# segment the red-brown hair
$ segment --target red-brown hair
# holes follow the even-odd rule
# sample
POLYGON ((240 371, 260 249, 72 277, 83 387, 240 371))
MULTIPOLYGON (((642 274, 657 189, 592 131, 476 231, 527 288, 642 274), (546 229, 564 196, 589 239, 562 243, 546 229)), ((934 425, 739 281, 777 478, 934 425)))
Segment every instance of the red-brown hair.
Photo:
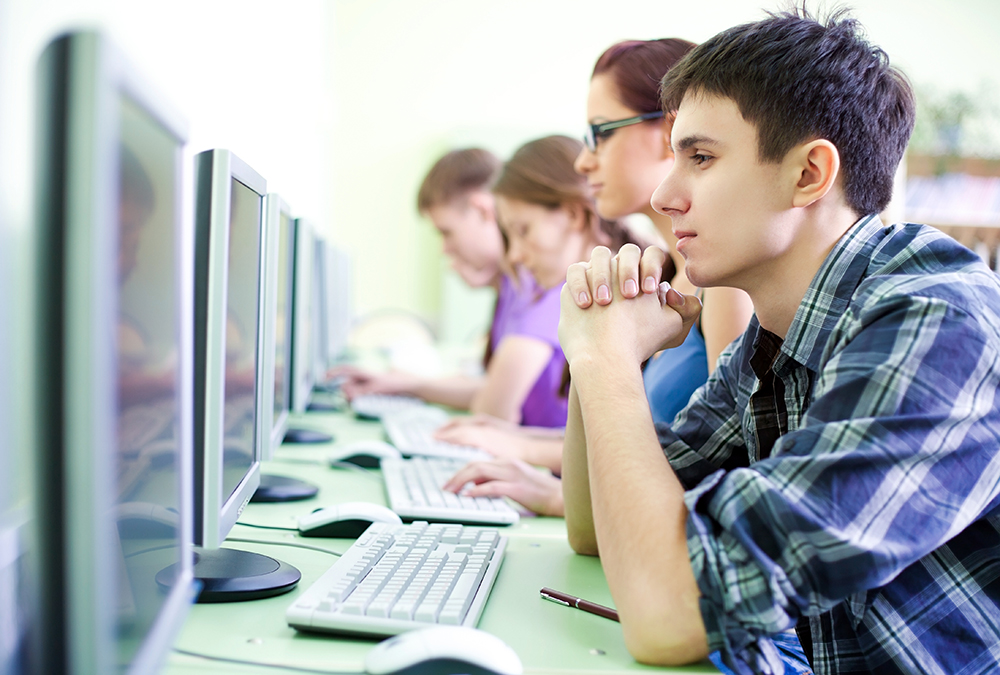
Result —
POLYGON ((697 45, 691 42, 676 38, 663 38, 652 40, 630 40, 617 43, 608 48, 600 57, 595 65, 592 76, 609 74, 615 84, 622 104, 639 113, 654 112, 661 109, 660 84, 662 78, 679 60, 697 45))

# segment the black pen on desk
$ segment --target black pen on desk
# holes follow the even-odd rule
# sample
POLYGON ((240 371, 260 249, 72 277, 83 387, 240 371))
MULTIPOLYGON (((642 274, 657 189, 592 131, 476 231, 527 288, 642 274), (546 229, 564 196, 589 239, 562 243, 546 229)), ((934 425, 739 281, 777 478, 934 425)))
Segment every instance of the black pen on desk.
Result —
POLYGON ((620 621, 616 610, 546 587, 540 590, 541 598, 567 606, 572 607, 616 621, 620 621))

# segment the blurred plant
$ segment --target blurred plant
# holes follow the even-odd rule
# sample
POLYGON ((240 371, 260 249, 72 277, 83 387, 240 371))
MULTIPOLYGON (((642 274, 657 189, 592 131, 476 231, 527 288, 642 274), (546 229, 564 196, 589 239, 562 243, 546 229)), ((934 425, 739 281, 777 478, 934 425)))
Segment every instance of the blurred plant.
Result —
POLYGON ((941 91, 937 88, 926 86, 916 87, 917 113, 915 126, 910 145, 910 150, 923 154, 945 157, 967 156, 989 158, 1000 158, 1000 105, 997 101, 996 87, 984 82, 975 94, 959 91, 941 91))

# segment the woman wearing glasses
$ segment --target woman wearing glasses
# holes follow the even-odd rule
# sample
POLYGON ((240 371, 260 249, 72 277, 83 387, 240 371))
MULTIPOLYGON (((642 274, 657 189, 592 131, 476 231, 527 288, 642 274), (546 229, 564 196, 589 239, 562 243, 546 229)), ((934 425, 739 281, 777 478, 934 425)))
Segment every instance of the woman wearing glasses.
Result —
MULTIPOLYGON (((674 160, 670 145, 670 122, 659 108, 659 81, 669 68, 693 47, 692 43, 675 38, 647 41, 627 41, 611 46, 598 60, 592 76, 587 103, 588 126, 585 147, 576 160, 576 169, 587 178, 600 212, 604 217, 619 218, 627 214, 642 213, 649 217, 668 245, 668 251, 674 251, 677 241, 671 230, 671 218, 654 210, 650 203, 652 193, 669 170, 674 160)), ((698 325, 681 347, 656 354, 647 366, 643 381, 655 422, 669 422, 686 403, 695 389, 705 381, 725 347, 745 330, 753 311, 749 298, 743 291, 727 288, 696 289, 684 273, 684 259, 675 253, 670 256, 675 269, 669 281, 679 292, 699 295, 704 306, 698 325)))
MULTIPOLYGON (((654 211, 649 199, 674 162, 670 144, 670 122, 659 108, 659 83, 664 73, 695 45, 680 39, 619 42, 605 51, 594 66, 587 102, 588 126, 584 146, 575 160, 575 170, 586 178, 600 216, 613 219, 639 213, 648 216, 673 252, 676 242, 669 217, 654 211)), ((557 474, 561 466, 561 442, 545 432, 514 428, 490 417, 481 416, 456 421, 438 433, 443 440, 481 447, 506 461, 473 463, 458 473, 447 485, 457 490, 469 482, 478 483, 467 492, 471 495, 505 495, 544 515, 562 515, 562 498, 559 480, 539 472, 528 465, 548 466, 557 474)), ((745 292, 727 288, 696 289, 684 273, 684 259, 671 253, 674 270, 665 274, 672 285, 684 294, 697 294, 705 305, 697 327, 680 347, 658 353, 647 363, 643 377, 654 421, 669 422, 687 402, 694 390, 706 381, 723 349, 744 331, 754 310, 745 292)))

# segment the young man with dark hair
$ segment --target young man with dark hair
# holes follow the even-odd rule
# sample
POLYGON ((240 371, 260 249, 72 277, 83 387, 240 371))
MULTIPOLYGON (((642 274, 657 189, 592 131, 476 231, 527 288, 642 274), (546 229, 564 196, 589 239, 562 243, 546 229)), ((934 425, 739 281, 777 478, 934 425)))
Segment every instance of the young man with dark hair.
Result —
POLYGON ((590 262, 571 267, 563 293, 560 337, 573 380, 562 471, 569 542, 577 552, 600 555, 630 651, 640 662, 686 664, 718 649, 736 673, 783 672, 770 636, 795 627, 816 673, 995 673, 1000 655, 1000 281, 974 254, 929 226, 883 225, 877 215, 891 198, 892 179, 911 132, 915 108, 909 84, 840 12, 822 24, 798 10, 725 31, 693 50, 664 80, 663 107, 677 115, 670 135, 676 163, 651 199, 656 209, 671 216, 690 279, 698 286, 734 286, 750 294, 756 313, 746 333, 721 356, 714 374, 670 425, 653 426, 643 394, 640 365, 652 352, 681 342, 701 310, 697 298, 656 286, 664 254, 653 249, 596 250, 590 262))

